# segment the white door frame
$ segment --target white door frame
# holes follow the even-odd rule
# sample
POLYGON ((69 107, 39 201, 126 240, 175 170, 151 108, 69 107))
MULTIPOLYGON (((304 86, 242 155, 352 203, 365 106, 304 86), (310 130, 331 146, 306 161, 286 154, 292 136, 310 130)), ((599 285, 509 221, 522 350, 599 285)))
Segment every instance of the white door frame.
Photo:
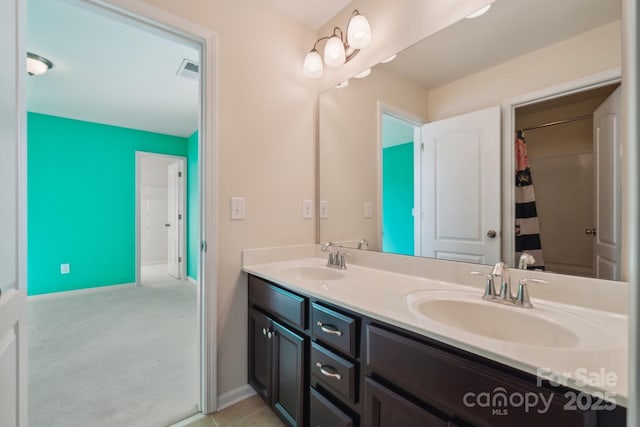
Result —
POLYGON ((421 158, 420 154, 421 134, 420 130, 422 125, 425 124, 425 120, 418 116, 383 101, 377 101, 377 151, 376 155, 377 169, 377 181, 376 185, 377 203, 377 235, 379 250, 382 251, 382 223, 383 219, 382 202, 382 182, 383 172, 382 155, 383 143, 382 139, 383 135, 382 130, 384 114, 391 116, 414 125, 418 130, 414 129, 414 256, 422 256, 416 249, 420 249, 420 242, 417 236, 421 236, 421 227, 422 223, 421 216, 421 158))
POLYGON ((501 104, 503 124, 502 146, 502 192, 503 196, 502 205, 503 212, 502 241, 502 257, 510 266, 515 267, 515 220, 515 188, 513 184, 514 179, 504 179, 513 175, 515 154, 513 137, 515 130, 515 110, 520 107, 597 88, 608 85, 621 82, 622 72, 620 68, 616 68, 599 73, 545 88, 540 90, 509 99, 501 104))
MULTIPOLYGON (((200 357, 200 396, 199 409, 206 414, 217 410, 217 251, 217 221, 207 219, 209 214, 215 219, 217 187, 216 163, 217 85, 216 34, 211 30, 138 0, 71 0, 82 6, 91 6, 113 17, 153 28, 166 36, 194 43, 200 50, 200 104, 198 157, 199 161, 200 234, 201 246, 199 267, 198 312, 200 327, 199 351, 200 357)), ((27 192, 26 161, 26 94, 25 79, 26 73, 22 72, 18 78, 18 97, 23 101, 19 108, 21 115, 18 125, 20 133, 19 186, 19 217, 21 221, 18 244, 20 272, 20 288, 26 290, 27 252, 26 196, 27 192)), ((17 45, 19 57, 26 57, 26 0, 15 0, 21 9, 17 45)))
POLYGON ((135 256, 136 270, 136 286, 141 286, 142 277, 141 276, 142 259, 141 246, 141 237, 142 233, 140 220, 141 208, 141 188, 142 158, 160 158, 174 160, 181 163, 181 169, 183 177, 180 194, 178 198, 179 211, 183 213, 183 219, 180 223, 179 257, 182 257, 183 262, 179 266, 179 279, 186 280, 187 249, 186 244, 187 224, 188 218, 185 214, 186 210, 187 188, 187 158, 183 156, 171 155, 142 151, 136 151, 135 182, 136 188, 135 192, 136 196, 135 212, 136 216, 135 224, 136 248, 135 256))

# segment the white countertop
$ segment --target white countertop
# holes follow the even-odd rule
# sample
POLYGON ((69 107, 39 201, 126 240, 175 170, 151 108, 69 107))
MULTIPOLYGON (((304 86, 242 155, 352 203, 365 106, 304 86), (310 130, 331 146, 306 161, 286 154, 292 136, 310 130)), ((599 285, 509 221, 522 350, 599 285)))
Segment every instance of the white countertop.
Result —
MULTIPOLYGON (((318 258, 308 258, 288 261, 244 266, 244 271, 302 293, 399 327, 540 377, 541 370, 546 379, 551 374, 555 380, 563 378, 569 387, 626 407, 628 392, 628 316, 549 301, 538 300, 532 295, 533 310, 550 310, 566 312, 578 319, 588 320, 580 334, 587 337, 588 344, 579 348, 566 347, 560 348, 516 344, 473 334, 430 320, 410 309, 405 297, 409 293, 424 290, 453 290, 467 293, 477 293, 477 299, 481 301, 482 292, 479 288, 354 265, 349 265, 347 270, 342 270, 344 278, 337 280, 308 280, 281 273, 287 268, 299 266, 325 266, 326 260, 318 258), (598 325, 597 332, 593 332, 589 325, 598 325)), ((512 310, 528 310, 520 307, 512 310)))

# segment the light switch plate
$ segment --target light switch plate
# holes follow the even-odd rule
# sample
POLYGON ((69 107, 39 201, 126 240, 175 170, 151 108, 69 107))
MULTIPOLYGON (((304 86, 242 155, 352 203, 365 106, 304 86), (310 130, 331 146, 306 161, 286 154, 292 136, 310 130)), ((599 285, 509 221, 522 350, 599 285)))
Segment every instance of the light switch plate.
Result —
POLYGON ((373 216, 373 206, 372 202, 368 201, 364 203, 364 218, 372 218, 373 216))
POLYGON ((60 270, 61 274, 69 274, 70 272, 70 264, 66 263, 60 265, 60 270))
POLYGON ((313 207, 312 200, 303 200, 302 205, 302 218, 305 219, 312 219, 313 217, 313 207))
POLYGON ((329 202, 326 200, 321 200, 320 203, 319 209, 319 213, 320 219, 328 219, 329 217, 329 202))
POLYGON ((245 219, 245 197, 231 197, 231 219, 241 220, 245 219))

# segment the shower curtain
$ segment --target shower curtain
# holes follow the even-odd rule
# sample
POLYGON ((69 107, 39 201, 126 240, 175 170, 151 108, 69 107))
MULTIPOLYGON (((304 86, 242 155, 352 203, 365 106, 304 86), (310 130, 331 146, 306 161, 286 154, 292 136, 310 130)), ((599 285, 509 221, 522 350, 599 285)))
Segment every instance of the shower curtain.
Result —
POLYGON ((523 130, 516 133, 515 144, 516 167, 515 174, 515 226, 516 262, 523 252, 531 254, 535 260, 533 264, 528 266, 528 269, 537 269, 544 270, 544 263, 536 205, 534 189, 530 171, 526 143, 523 130))

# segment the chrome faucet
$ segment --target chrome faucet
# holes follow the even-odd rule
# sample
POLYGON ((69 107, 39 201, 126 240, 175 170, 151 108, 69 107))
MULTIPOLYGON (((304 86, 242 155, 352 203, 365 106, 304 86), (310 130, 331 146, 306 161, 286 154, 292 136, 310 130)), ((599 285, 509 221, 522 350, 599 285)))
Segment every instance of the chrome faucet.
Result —
POLYGON ((514 299, 514 298, 511 292, 510 284, 509 269, 505 262, 501 261, 494 265, 491 275, 495 278, 500 277, 500 289, 498 298, 504 301, 510 301, 514 299))
POLYGON ((324 252, 329 252, 327 263, 327 266, 332 268, 347 269, 345 257, 350 254, 338 251, 337 246, 332 242, 328 242, 323 245, 322 250, 324 252))
POLYGON ((549 284, 547 281, 533 278, 524 278, 519 280, 518 290, 516 296, 512 296, 510 284, 509 267, 502 261, 495 264, 490 274, 474 271, 469 274, 485 277, 487 279, 484 293, 482 298, 488 301, 494 302, 526 308, 532 308, 533 306, 530 301, 527 286, 528 283, 549 284), (497 277, 500 281, 500 290, 497 295, 494 284, 497 277))
POLYGON ((526 252, 523 252, 520 257, 519 259, 518 268, 521 269, 527 270, 529 265, 531 265, 535 263, 536 262, 534 257, 530 254, 526 252))
POLYGON ((367 240, 365 239, 361 239, 358 244, 358 246, 357 248, 361 250, 368 250, 369 246, 369 244, 367 240))

